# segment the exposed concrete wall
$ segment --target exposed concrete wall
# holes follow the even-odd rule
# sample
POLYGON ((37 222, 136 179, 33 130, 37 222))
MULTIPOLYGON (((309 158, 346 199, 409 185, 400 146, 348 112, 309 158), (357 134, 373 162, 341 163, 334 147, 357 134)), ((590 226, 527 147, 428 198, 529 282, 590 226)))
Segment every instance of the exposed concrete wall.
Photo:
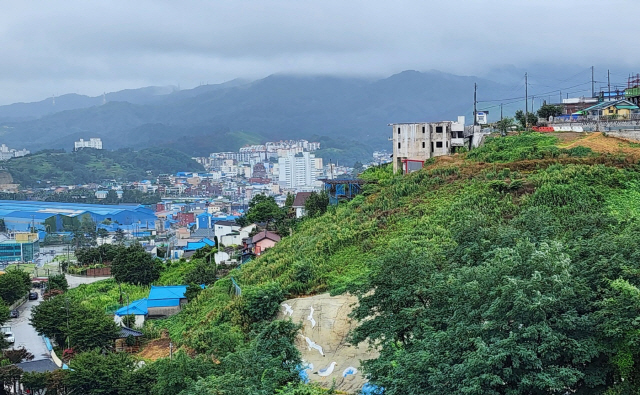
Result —
POLYGON ((605 132, 605 135, 615 137, 627 139, 632 140, 640 141, 640 130, 613 130, 605 132))
POLYGON ((360 360, 374 359, 378 357, 378 352, 369 350, 366 344, 354 346, 346 342, 347 334, 356 324, 348 316, 358 299, 352 295, 340 295, 332 297, 328 294, 322 294, 309 297, 291 299, 282 303, 282 309, 278 316, 279 319, 291 319, 293 322, 303 324, 295 344, 301 353, 302 359, 308 364, 313 364, 313 369, 306 370, 309 379, 326 387, 335 380, 336 389, 350 393, 357 393, 366 381, 361 371, 360 360), (329 366, 332 362, 336 362, 333 372, 324 378, 314 373, 329 366), (351 367, 357 369, 357 374, 346 374, 345 370, 351 367), (318 345, 320 349, 312 347, 318 345))

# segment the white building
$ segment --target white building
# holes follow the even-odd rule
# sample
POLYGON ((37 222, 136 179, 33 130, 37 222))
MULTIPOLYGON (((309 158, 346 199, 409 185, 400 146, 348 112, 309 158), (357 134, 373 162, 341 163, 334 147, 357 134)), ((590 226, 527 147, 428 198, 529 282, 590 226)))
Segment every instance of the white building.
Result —
POLYGON ((100 138, 90 138, 90 140, 86 141, 82 139, 78 141, 74 142, 74 151, 76 151, 83 148, 103 149, 102 142, 100 138))
POLYGON ((279 178, 278 178, 280 185, 286 188, 308 188, 313 187, 317 179, 316 163, 314 154, 307 152, 300 152, 296 154, 290 153, 288 155, 278 158, 279 178))
POLYGON ((418 170, 423 166, 425 160, 437 156, 448 155, 456 152, 464 147, 468 148, 469 139, 465 134, 465 116, 459 116, 457 121, 447 121, 427 123, 413 123, 391 124, 393 136, 393 169, 395 174, 399 171, 406 173, 418 170))

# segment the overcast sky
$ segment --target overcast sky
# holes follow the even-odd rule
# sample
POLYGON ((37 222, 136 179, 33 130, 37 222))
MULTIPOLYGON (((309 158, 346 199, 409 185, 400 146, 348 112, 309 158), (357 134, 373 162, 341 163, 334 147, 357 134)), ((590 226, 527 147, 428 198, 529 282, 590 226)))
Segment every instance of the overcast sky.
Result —
POLYGON ((311 73, 386 76, 408 69, 423 70, 436 69, 457 74, 485 75, 493 68, 508 65, 523 69, 534 63, 576 65, 577 69, 568 70, 568 75, 592 65, 614 68, 630 72, 640 72, 636 25, 640 9, 639 0, 395 0, 292 0, 288 1, 252 0, 165 1, 155 0, 115 1, 58 0, 53 1, 4 1, 0 13, 0 104, 22 101, 32 101, 66 93, 97 95, 106 92, 152 85, 174 85, 189 89, 201 83, 218 83, 239 77, 253 79, 276 73, 311 73))

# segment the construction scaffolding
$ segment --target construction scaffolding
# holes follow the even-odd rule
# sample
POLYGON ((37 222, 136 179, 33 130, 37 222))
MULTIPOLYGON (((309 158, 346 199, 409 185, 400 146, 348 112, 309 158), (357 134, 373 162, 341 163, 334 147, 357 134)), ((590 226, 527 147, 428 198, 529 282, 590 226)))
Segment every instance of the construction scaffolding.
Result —
POLYGON ((342 201, 350 200, 357 195, 361 193, 364 185, 370 183, 375 183, 375 181, 369 181, 361 179, 324 179, 319 181, 324 182, 324 189, 329 197, 329 202, 331 205, 335 205, 342 201))

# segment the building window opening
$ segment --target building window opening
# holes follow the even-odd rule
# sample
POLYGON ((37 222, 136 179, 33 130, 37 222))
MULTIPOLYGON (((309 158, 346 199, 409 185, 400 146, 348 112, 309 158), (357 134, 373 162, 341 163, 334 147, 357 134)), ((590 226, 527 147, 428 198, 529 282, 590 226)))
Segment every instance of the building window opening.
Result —
POLYGON ((399 134, 401 133, 401 129, 399 127, 397 130, 398 135, 399 134))
POLYGON ((443 127, 441 126, 436 126, 436 133, 442 133, 443 131, 443 127))
POLYGON ((449 145, 448 140, 446 143, 446 146, 448 149, 449 145))
POLYGON ((439 142, 436 142, 436 148, 442 148, 443 146, 443 145, 441 141, 437 141, 439 142))
POLYGON ((431 152, 434 152, 434 144, 432 141, 430 144, 431 148, 431 152))
POLYGON ((424 126, 422 126, 422 133, 425 133, 426 131, 426 127, 424 126))
POLYGON ((422 142, 422 148, 425 148, 426 147, 426 143, 424 142, 422 142))
POLYGON ((398 149, 402 148, 401 147, 401 143, 399 141, 398 143, 398 149))

